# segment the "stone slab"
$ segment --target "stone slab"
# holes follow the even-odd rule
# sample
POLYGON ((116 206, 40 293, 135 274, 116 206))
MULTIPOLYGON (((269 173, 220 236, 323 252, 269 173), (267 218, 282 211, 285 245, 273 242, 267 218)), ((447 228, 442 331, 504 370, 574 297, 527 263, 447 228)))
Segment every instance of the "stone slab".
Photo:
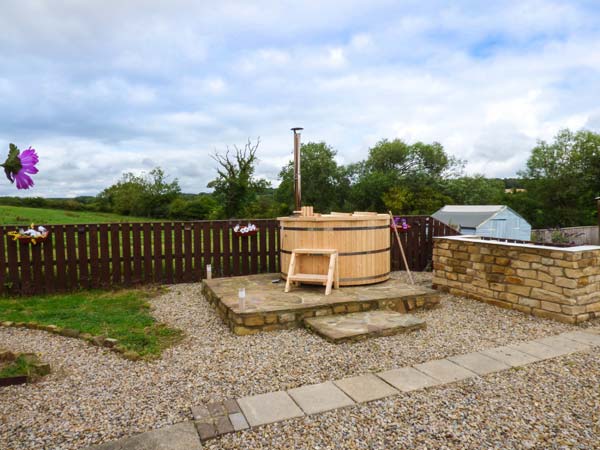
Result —
POLYGON ((90 447, 86 450, 201 450, 202 446, 197 432, 193 422, 187 421, 130 437, 90 447))
POLYGON ((302 409, 307 414, 313 414, 339 408, 353 405, 354 401, 349 397, 340 389, 331 382, 326 382, 318 384, 309 385, 289 390, 288 393, 293 399, 302 409))
POLYGON ((398 394, 398 391, 381 379, 374 375, 368 374, 369 375, 357 376, 334 381, 334 384, 341 389, 356 402, 361 403, 376 400, 398 394))
POLYGON ((269 393, 245 397, 237 400, 239 405, 250 426, 257 426, 303 416, 303 412, 287 393, 283 391, 279 391, 269 393))
POLYGON ((479 375, 483 375, 508 369, 510 368, 510 366, 502 362, 485 355, 477 352, 467 354, 459 355, 447 358, 449 360, 479 375))
POLYGON ((233 427, 235 431, 238 431, 243 430, 249 428, 249 425, 244 415, 240 412, 236 413, 229 414, 229 418, 233 427))
POLYGON ((560 335, 552 336, 536 340, 534 341, 553 348, 557 350, 562 352, 563 354, 567 354, 590 349, 589 345, 569 339, 560 335))
POLYGON ((397 389, 403 392, 408 392, 441 384, 441 382, 428 376, 421 372, 411 367, 405 367, 375 374, 397 389))
POLYGON ((576 342, 591 346, 600 346, 600 335, 583 331, 572 331, 574 332, 569 332, 561 334, 560 336, 576 342))
POLYGON ((488 356, 502 362, 512 367, 520 366, 532 363, 540 360, 540 359, 530 354, 524 353, 509 346, 495 348, 486 350, 480 352, 488 356))
POLYGON ((426 327, 425 321, 410 314, 402 314, 394 311, 384 310, 369 311, 309 318, 304 320, 305 325, 310 329, 326 339, 332 342, 336 343, 367 338, 368 337, 386 336, 424 328, 426 327))
POLYGON ((447 359, 442 359, 438 360, 435 360, 413 366, 417 370, 443 383, 447 383, 457 381, 476 376, 477 374, 447 359))
POLYGON ((532 341, 509 345, 509 347, 515 349, 519 351, 533 356, 541 360, 549 359, 564 355, 565 353, 561 350, 533 341, 532 341))

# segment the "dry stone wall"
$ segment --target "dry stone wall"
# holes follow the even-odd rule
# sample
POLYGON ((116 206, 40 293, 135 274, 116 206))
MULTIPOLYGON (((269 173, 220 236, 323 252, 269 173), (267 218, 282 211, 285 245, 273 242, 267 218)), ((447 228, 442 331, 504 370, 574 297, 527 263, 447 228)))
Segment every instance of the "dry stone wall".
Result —
POLYGON ((472 298, 502 307, 513 309, 537 316, 569 323, 578 323, 600 316, 600 247, 587 246, 566 248, 547 247, 524 244, 512 244, 495 241, 485 241, 472 237, 460 237, 435 238, 433 254, 434 276, 433 280, 434 288, 456 295, 472 298))

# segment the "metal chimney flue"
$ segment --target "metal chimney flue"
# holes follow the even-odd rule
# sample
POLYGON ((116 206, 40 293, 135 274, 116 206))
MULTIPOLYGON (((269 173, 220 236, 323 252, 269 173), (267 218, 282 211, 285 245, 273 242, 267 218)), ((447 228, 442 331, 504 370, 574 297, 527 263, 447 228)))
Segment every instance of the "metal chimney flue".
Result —
POLYGON ((301 209, 301 157, 300 152, 301 140, 301 136, 300 131, 304 129, 300 127, 295 127, 290 129, 294 132, 294 200, 295 210, 298 211, 301 209))

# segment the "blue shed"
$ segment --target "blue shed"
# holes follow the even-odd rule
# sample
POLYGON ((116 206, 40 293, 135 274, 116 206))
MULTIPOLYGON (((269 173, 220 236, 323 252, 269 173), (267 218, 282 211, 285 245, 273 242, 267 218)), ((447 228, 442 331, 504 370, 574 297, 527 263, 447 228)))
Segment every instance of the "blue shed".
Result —
POLYGON ((433 214, 434 218, 441 221, 450 226, 458 229, 461 234, 468 234, 492 237, 522 240, 531 240, 531 225, 522 217, 506 205, 447 205, 433 214))

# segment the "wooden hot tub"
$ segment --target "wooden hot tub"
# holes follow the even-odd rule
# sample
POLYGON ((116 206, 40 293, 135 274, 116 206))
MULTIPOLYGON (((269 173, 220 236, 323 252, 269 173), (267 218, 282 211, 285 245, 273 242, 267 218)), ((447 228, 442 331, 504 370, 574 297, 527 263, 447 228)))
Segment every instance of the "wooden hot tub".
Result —
MULTIPOLYGON (((280 255, 282 278, 286 279, 292 250, 300 248, 317 249, 337 249, 339 256, 339 280, 341 286, 365 285, 384 281, 390 278, 390 217, 385 214, 360 215, 356 213, 352 215, 291 216, 277 218, 280 222, 280 255)), ((329 259, 322 256, 313 255, 301 259, 295 273, 327 273, 329 259)))

